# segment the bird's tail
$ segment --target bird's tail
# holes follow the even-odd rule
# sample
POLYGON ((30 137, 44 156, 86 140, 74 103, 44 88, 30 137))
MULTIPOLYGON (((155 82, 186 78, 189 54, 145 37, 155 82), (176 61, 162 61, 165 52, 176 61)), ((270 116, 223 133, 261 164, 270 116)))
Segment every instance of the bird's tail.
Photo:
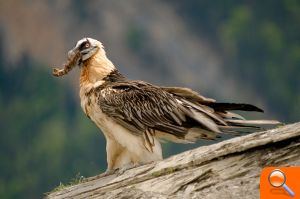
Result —
POLYGON ((241 133, 248 133, 261 130, 265 130, 282 124, 281 122, 274 120, 250 120, 232 119, 225 119, 227 126, 219 126, 219 128, 223 133, 227 133, 231 134, 238 135, 241 133))
POLYGON ((275 127, 283 123, 275 120, 247 120, 240 115, 230 111, 248 111, 263 112, 263 110, 253 105, 248 104, 228 103, 221 103, 211 102, 205 105, 211 109, 211 110, 193 103, 185 101, 199 113, 201 112, 205 117, 213 124, 208 126, 209 122, 203 123, 203 119, 196 117, 197 115, 195 113, 193 118, 198 121, 202 120, 202 124, 205 124, 206 130, 202 128, 196 127, 189 129, 188 133, 186 134, 185 139, 193 142, 198 139, 214 139, 219 136, 223 134, 239 135, 242 133, 250 133, 256 131, 264 130, 275 127))
POLYGON ((218 132, 210 130, 204 130, 206 129, 196 127, 190 128, 185 136, 185 140, 189 141, 190 142, 194 142, 199 139, 213 140, 219 137, 222 137, 222 134, 227 134, 235 136, 238 136, 245 133, 250 133, 258 131, 266 130, 282 124, 281 122, 274 120, 246 120, 241 118, 243 117, 239 115, 234 113, 230 113, 230 115, 234 115, 235 117, 236 118, 226 119, 224 118, 226 125, 222 124, 217 125, 218 131, 218 132), (240 117, 237 119, 238 115, 240 117))
POLYGON ((213 103, 209 105, 212 108, 221 116, 226 123, 228 125, 220 125, 218 126, 221 131, 221 132, 226 133, 235 134, 252 132, 255 131, 268 129, 282 124, 282 123, 276 120, 246 120, 245 118, 238 114, 229 111, 236 111, 234 110, 243 111, 247 111, 264 112, 263 110, 253 105, 249 104, 227 103, 213 103))
POLYGON ((161 87, 166 91, 174 95, 183 107, 180 108, 186 115, 196 121, 196 124, 192 122, 191 124, 193 127, 188 130, 185 136, 186 140, 193 142, 198 139, 213 139, 223 134, 223 133, 236 135, 240 135, 240 133, 246 133, 271 128, 278 125, 283 124, 278 121, 274 120, 247 120, 238 114, 231 111, 248 111, 263 112, 263 110, 255 106, 250 104, 240 103, 218 103, 215 99, 207 98, 192 90, 188 88, 174 87, 161 87))

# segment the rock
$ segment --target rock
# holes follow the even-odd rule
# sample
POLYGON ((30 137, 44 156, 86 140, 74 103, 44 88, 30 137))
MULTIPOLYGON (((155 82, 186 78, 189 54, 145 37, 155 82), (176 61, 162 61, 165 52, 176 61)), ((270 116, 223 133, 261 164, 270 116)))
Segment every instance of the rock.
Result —
POLYGON ((287 166, 300 165, 300 123, 296 123, 266 131, 258 132, 224 141, 216 144, 201 147, 173 156, 162 161, 130 169, 119 175, 115 174, 103 177, 101 175, 88 178, 81 183, 50 194, 46 197, 51 199, 62 198, 169 198, 206 198, 210 199, 220 198, 224 199, 228 198, 259 198, 259 179, 260 173, 265 166, 287 166))

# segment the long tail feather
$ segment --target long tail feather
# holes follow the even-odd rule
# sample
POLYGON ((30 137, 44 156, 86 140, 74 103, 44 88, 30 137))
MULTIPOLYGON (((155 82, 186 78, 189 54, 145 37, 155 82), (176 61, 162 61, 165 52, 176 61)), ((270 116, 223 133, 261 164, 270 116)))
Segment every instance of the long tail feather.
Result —
POLYGON ((211 107, 216 111, 223 111, 234 110, 249 111, 264 112, 263 110, 253 105, 249 104, 232 103, 212 103, 207 105, 211 107))
POLYGON ((274 120, 249 120, 229 119, 225 119, 226 123, 227 121, 228 126, 218 126, 222 133, 234 135, 238 135, 241 133, 250 133, 259 130, 263 130, 267 129, 271 126, 274 126, 283 124, 278 121, 274 120))
POLYGON ((278 121, 274 120, 225 120, 226 122, 234 125, 249 126, 250 124, 250 126, 254 125, 252 126, 259 125, 257 126, 264 125, 278 125, 283 124, 278 121))

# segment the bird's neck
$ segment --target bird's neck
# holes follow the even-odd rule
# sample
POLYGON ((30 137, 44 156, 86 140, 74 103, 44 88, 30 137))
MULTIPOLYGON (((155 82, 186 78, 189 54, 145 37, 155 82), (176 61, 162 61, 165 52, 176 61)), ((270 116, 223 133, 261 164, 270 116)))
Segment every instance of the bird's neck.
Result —
POLYGON ((81 70, 80 79, 80 85, 89 83, 93 84, 97 82, 102 80, 113 71, 116 70, 116 69, 112 62, 107 58, 105 54, 102 54, 99 52, 95 54, 95 55, 85 62, 84 62, 81 70))
POLYGON ((101 52, 98 52, 92 57, 90 59, 83 63, 83 65, 81 69, 80 80, 80 87, 82 92, 87 92, 92 88, 96 86, 100 86, 106 82, 110 82, 117 81, 125 79, 125 77, 121 74, 119 72, 115 67, 111 61, 107 58, 105 54, 101 54, 101 52))

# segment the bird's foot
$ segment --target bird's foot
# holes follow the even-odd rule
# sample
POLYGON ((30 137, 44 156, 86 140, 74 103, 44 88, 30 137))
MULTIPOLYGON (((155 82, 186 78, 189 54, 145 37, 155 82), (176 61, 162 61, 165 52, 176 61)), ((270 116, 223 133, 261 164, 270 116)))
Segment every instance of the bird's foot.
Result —
POLYGON ((124 167, 120 168, 118 168, 116 172, 117 176, 119 176, 125 173, 125 171, 126 171, 135 167, 134 165, 130 164, 126 165, 124 167))
POLYGON ((131 163, 126 165, 125 165, 121 168, 116 169, 116 175, 119 176, 123 174, 127 171, 131 169, 136 168, 140 166, 142 166, 148 163, 131 163))
POLYGON ((118 170, 119 169, 107 169, 105 172, 97 176, 101 178, 104 177, 115 174, 118 170))
POLYGON ((140 166, 142 166, 149 163, 131 163, 126 165, 125 165, 121 168, 112 169, 108 169, 103 173, 97 176, 97 178, 100 178, 115 174, 118 176, 122 175, 123 174, 128 170, 139 167, 140 166))

